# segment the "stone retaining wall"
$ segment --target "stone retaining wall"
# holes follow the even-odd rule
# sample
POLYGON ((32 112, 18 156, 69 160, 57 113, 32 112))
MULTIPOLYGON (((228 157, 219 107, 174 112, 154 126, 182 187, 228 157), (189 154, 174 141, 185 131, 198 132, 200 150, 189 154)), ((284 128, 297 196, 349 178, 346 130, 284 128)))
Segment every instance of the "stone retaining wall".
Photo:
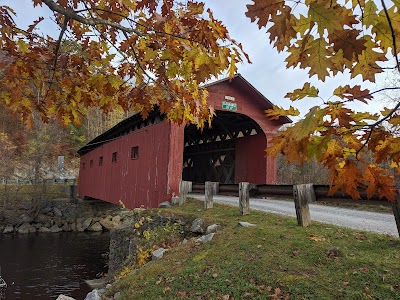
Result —
POLYGON ((27 212, 21 211, 21 215, 3 220, 0 224, 0 231, 4 234, 23 234, 41 232, 49 232, 53 233, 62 232, 70 232, 97 231, 110 230, 114 228, 131 222, 131 211, 102 201, 89 201, 83 200, 76 203, 73 203, 66 199, 58 199, 44 202, 38 214, 32 216, 27 212))

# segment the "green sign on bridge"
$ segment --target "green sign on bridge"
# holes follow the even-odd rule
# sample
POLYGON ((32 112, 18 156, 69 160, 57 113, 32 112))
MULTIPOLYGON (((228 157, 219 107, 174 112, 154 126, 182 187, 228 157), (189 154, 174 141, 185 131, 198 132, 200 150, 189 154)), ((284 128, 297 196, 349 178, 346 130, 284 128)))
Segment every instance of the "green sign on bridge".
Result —
POLYGON ((222 104, 222 109, 233 111, 237 111, 237 104, 235 103, 223 101, 222 104))

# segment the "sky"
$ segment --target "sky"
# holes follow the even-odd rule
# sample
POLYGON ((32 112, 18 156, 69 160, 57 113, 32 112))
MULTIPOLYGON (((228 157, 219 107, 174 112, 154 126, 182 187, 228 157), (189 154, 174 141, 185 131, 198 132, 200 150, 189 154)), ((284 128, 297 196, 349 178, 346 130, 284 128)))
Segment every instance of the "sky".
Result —
MULTIPOLYGON (((334 89, 339 85, 349 85, 362 84, 363 88, 368 88, 373 91, 385 86, 386 75, 378 76, 376 84, 363 84, 359 76, 350 81, 350 74, 338 75, 333 78, 329 78, 323 83, 316 80, 316 76, 310 79, 306 70, 294 69, 286 69, 285 59, 287 54, 278 52, 269 43, 269 38, 266 28, 259 29, 257 24, 253 23, 245 15, 246 5, 254 2, 247 0, 205 0, 206 6, 212 10, 216 18, 222 20, 228 29, 232 38, 242 43, 245 51, 249 54, 252 64, 241 64, 237 67, 239 73, 273 103, 287 108, 292 105, 300 109, 303 116, 311 106, 321 104, 322 99, 307 99, 292 103, 290 100, 284 98, 286 93, 302 87, 305 82, 309 81, 319 89, 321 97, 326 100, 332 95, 334 89)), ((0 0, 0 5, 9 5, 17 11, 17 23, 27 27, 39 15, 49 15, 49 10, 46 6, 33 8, 31 0, 0 0)), ((386 103, 380 99, 366 106, 360 103, 355 104, 354 109, 374 111, 383 107, 386 103)), ((51 33, 57 27, 52 21, 46 20, 41 23, 42 32, 51 33)))

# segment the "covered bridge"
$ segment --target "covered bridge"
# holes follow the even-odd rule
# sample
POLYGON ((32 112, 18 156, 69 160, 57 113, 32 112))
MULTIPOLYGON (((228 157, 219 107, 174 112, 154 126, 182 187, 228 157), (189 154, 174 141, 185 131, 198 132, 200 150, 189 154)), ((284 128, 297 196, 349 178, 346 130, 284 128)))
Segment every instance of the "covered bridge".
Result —
POLYGON ((117 204, 121 200, 127 208, 143 207, 157 207, 159 203, 168 200, 173 196, 179 194, 179 185, 181 180, 203 183, 207 181, 217 181, 221 183, 236 183, 245 181, 257 184, 276 184, 276 158, 264 156, 269 141, 283 124, 291 121, 287 118, 271 121, 265 117, 264 110, 272 107, 272 103, 239 74, 231 80, 225 79, 217 81, 206 86, 209 93, 208 103, 214 107, 216 114, 212 122, 212 126, 199 131, 195 125, 179 126, 168 121, 156 110, 150 113, 147 119, 143 120, 140 113, 129 117, 94 139, 78 151, 81 157, 79 177, 79 196, 96 198, 117 204))

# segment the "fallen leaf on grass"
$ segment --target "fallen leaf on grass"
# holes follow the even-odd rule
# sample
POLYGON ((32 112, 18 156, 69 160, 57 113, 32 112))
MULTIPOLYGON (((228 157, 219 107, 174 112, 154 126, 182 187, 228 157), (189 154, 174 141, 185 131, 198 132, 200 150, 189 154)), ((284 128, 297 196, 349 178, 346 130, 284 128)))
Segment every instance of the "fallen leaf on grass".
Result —
POLYGON ((242 296, 242 298, 246 299, 244 298, 248 298, 252 299, 253 298, 253 294, 251 293, 246 292, 246 294, 245 292, 242 296))
POLYGON ((161 277, 154 283, 157 285, 158 285, 162 282, 163 278, 161 277))
POLYGON ((369 238, 363 233, 359 233, 355 232, 354 234, 353 232, 353 236, 357 239, 360 240, 366 240, 369 238))
POLYGON ((327 240, 323 237, 315 235, 310 235, 308 238, 313 241, 320 242, 320 241, 324 241, 327 240))
POLYGON ((177 297, 180 299, 184 299, 188 297, 188 295, 186 291, 178 291, 177 293, 177 297))
POLYGON ((342 256, 342 254, 341 250, 337 247, 332 247, 326 250, 328 251, 326 253, 327 259, 337 258, 341 256, 342 256))
POLYGON ((269 296, 270 298, 270 300, 275 300, 280 299, 289 300, 290 298, 290 296, 289 295, 284 293, 280 288, 275 288, 274 292, 275 292, 274 294, 269 296))

